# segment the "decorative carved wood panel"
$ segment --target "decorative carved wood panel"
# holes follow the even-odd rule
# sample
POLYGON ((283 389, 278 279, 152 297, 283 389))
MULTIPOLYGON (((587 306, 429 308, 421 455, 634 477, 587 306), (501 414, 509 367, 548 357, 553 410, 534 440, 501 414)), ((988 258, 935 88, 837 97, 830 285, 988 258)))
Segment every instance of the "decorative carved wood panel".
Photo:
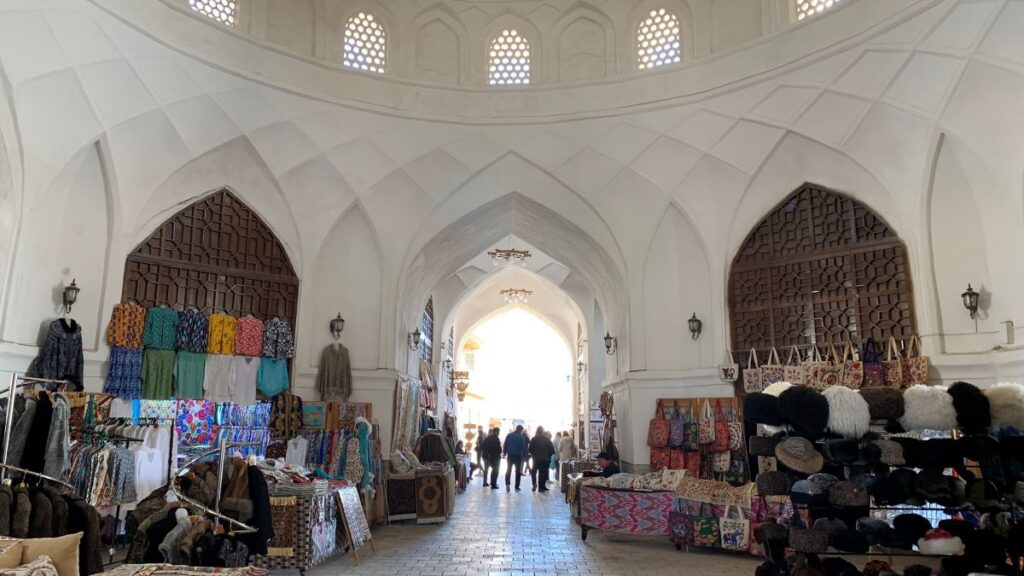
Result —
POLYGON ((223 190, 192 204, 166 221, 127 257, 122 299, 134 299, 145 307, 167 304, 179 310, 187 306, 194 306, 208 313, 222 310, 234 316, 249 314, 262 319, 278 316, 295 326, 299 281, 281 243, 260 217, 228 191, 223 190))
POLYGON ((812 185, 805 185, 764 218, 748 235, 733 261, 729 282, 729 299, 733 350, 784 348, 850 340, 857 344, 869 337, 874 337, 882 343, 891 335, 899 339, 909 338, 915 331, 912 291, 906 247, 892 229, 865 205, 841 194, 812 185))

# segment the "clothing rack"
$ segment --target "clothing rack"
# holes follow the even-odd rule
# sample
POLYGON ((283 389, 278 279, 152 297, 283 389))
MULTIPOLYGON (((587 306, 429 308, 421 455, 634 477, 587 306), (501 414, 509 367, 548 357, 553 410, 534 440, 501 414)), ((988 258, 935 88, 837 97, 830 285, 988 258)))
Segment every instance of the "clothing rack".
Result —
POLYGON ((239 534, 257 533, 258 530, 248 525, 206 507, 194 500, 183 495, 172 482, 168 488, 176 498, 191 507, 199 510, 206 514, 214 516, 217 521, 222 520, 232 525, 241 528, 232 532, 239 534))
POLYGON ((62 390, 72 383, 67 380, 56 380, 31 377, 12 373, 11 376, 7 396, 7 406, 4 432, 5 430, 1 463, 5 468, 0 468, 0 482, 6 477, 7 463, 10 441, 13 434, 14 405, 17 388, 25 386, 33 386, 36 384, 52 384, 59 385, 62 390))
MULTIPOLYGON (((219 458, 217 476, 217 486, 215 502, 215 510, 211 510, 196 502, 192 501, 195 505, 219 518, 224 518, 230 520, 233 524, 243 526, 247 529, 256 532, 256 530, 239 522, 233 520, 221 514, 220 509, 221 489, 223 485, 224 467, 226 463, 227 455, 227 449, 232 447, 261 445, 256 442, 227 442, 221 444, 219 448, 215 448, 207 451, 195 457, 180 468, 177 475, 180 476, 185 473, 195 464, 206 457, 217 454, 219 458)), ((175 487, 175 483, 172 480, 169 485, 176 495, 180 495, 175 487)), ((215 523, 219 525, 219 521, 215 519, 215 523)), ((190 501, 186 497, 185 501, 190 501)))
POLYGON ((0 463, 0 468, 34 476, 47 481, 58 484, 73 492, 73 487, 66 482, 41 473, 11 465, 0 463))

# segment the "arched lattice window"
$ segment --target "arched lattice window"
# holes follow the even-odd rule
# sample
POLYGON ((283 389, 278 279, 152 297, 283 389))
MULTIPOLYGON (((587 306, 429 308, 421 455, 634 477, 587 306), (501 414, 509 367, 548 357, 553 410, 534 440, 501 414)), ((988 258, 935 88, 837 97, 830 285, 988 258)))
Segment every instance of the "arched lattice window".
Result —
POLYGON ((637 28, 636 45, 638 57, 638 68, 642 70, 680 62, 681 58, 680 26, 677 16, 664 8, 652 10, 640 23, 637 28))
POLYGON ((525 85, 530 83, 530 45, 528 40, 515 29, 506 29, 491 40, 489 52, 489 85, 525 85))
POLYGON ((732 349, 739 353, 752 348, 764 351, 774 346, 781 351, 793 345, 801 346, 850 341, 857 344, 871 336, 883 344, 891 335, 900 340, 908 338, 915 332, 912 290, 906 247, 893 230, 867 206, 846 196, 812 185, 806 185, 796 191, 755 226, 742 245, 732 264, 729 281, 729 303, 732 331, 732 349))
POLYGON ((192 9, 222 24, 229 26, 234 26, 236 15, 236 2, 233 0, 189 0, 189 4, 192 9))
POLYGON ((795 0, 796 16, 797 21, 820 14, 828 10, 841 3, 842 0, 795 0))
POLYGON ((195 202, 167 220, 127 257, 123 281, 123 299, 133 299, 145 307, 167 304, 178 309, 194 306, 208 313, 222 311, 235 316, 250 314, 264 320, 277 316, 295 326, 299 282, 284 247, 259 216, 228 191, 224 190, 195 202))
POLYGON ((350 18, 346 24, 344 35, 344 47, 343 62, 345 66, 371 72, 384 73, 386 68, 386 53, 387 49, 386 32, 381 21, 372 14, 360 12, 350 18))

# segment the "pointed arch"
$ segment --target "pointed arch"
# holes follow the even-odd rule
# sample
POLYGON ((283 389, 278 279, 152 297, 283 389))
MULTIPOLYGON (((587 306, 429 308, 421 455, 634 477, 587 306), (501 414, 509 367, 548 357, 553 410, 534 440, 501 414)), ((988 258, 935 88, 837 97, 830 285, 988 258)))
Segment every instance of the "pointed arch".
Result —
POLYGON ((475 76, 478 80, 474 83, 481 85, 488 85, 491 43, 505 30, 516 30, 520 37, 524 38, 529 44, 530 78, 530 85, 544 82, 544 52, 543 37, 535 25, 524 17, 511 13, 507 13, 498 17, 483 29, 473 48, 473 66, 475 76))
POLYGON ((411 67, 411 74, 417 78, 430 81, 444 81, 444 72, 434 69, 443 65, 441 61, 449 56, 443 51, 443 43, 446 36, 449 43, 447 49, 455 51, 454 68, 449 73, 454 72, 454 77, 447 80, 455 84, 465 83, 470 74, 469 65, 470 61, 467 30, 457 15, 449 8, 441 3, 431 7, 416 17, 410 25, 410 29, 415 30, 412 41, 409 46, 407 60, 411 67))
POLYGON ((579 1, 563 15, 554 25, 551 33, 553 53, 549 66, 555 69, 549 75, 561 82, 591 79, 613 75, 616 70, 616 32, 613 22, 602 12, 579 1), (595 64, 583 72, 571 74, 569 71, 579 66, 578 56, 586 56, 595 64), (595 63, 599 54, 602 61, 600 67, 595 63), (571 46, 576 49, 572 55, 566 49, 571 46), (595 45, 588 47, 589 42, 595 45), (592 49, 587 54, 587 48, 592 49))

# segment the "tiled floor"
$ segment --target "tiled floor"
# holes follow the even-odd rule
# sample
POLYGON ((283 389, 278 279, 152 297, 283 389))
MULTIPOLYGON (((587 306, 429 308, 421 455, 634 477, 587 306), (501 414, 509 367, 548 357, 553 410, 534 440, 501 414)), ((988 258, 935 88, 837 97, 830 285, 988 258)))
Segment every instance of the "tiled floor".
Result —
POLYGON ((579 527, 572 523, 562 494, 556 490, 543 494, 530 492, 530 481, 526 476, 521 493, 484 489, 478 477, 466 493, 458 496, 455 515, 443 524, 426 526, 403 524, 373 529, 378 551, 373 557, 368 549, 361 553, 361 566, 355 566, 350 556, 340 556, 306 573, 310 576, 324 576, 337 574, 458 576, 483 574, 636 575, 686 574, 725 576, 752 576, 757 563, 753 558, 723 553, 686 553, 677 551, 667 539, 655 537, 629 537, 590 531, 586 543, 581 540, 579 527))

